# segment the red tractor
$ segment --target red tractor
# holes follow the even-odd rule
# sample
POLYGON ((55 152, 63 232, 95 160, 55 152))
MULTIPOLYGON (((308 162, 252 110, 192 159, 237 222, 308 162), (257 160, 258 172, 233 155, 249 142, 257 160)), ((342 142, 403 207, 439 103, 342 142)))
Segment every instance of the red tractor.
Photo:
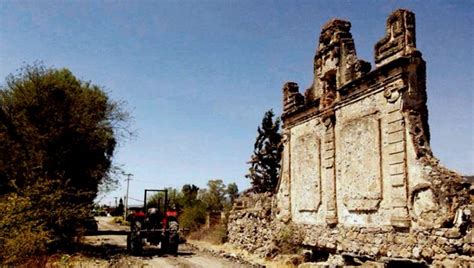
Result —
POLYGON ((152 245, 156 245, 160 244, 160 247, 163 252, 177 255, 178 247, 180 242, 179 233, 179 226, 177 218, 177 211, 169 208, 168 194, 167 189, 157 190, 145 189, 143 210, 136 211, 128 216, 127 219, 130 223, 130 232, 127 236, 127 248, 133 255, 139 255, 142 253, 144 244, 148 243, 152 245), (152 203, 147 203, 147 198, 150 192, 158 193, 158 198, 152 203))

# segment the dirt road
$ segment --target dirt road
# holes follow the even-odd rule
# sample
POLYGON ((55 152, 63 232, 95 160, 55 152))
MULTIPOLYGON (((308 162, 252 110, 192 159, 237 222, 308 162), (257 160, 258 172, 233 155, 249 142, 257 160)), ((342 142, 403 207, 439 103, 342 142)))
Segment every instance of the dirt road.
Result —
MULTIPOLYGON (((84 248, 83 252, 84 258, 80 260, 78 264, 82 267, 159 267, 203 267, 207 268, 216 267, 250 267, 247 265, 233 262, 229 260, 198 251, 189 245, 183 244, 179 245, 178 255, 176 256, 162 254, 158 248, 153 246, 145 246, 143 256, 132 256, 127 253, 126 248, 126 236, 107 235, 105 236, 87 236, 84 240, 84 248)), ((110 217, 97 217, 99 230, 125 230, 129 227, 117 225, 112 222, 110 217)))

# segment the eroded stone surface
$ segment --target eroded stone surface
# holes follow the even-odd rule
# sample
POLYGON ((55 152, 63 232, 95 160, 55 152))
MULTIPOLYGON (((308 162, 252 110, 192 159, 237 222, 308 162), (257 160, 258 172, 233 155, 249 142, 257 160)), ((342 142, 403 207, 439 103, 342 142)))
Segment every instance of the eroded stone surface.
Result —
POLYGON ((301 95, 297 83, 287 82, 283 88, 283 128, 284 146, 281 177, 276 195, 263 198, 267 205, 271 204, 271 213, 262 214, 249 202, 247 208, 236 209, 232 212, 229 233, 230 242, 266 255, 266 246, 274 244, 285 226, 297 231, 291 237, 292 242, 301 240, 302 245, 333 254, 357 256, 386 263, 413 260, 427 264, 455 263, 461 265, 472 264, 472 216, 473 187, 458 174, 441 166, 432 153, 429 143, 428 110, 426 104, 426 68, 420 52, 416 49, 415 18, 411 11, 397 10, 387 18, 386 36, 375 45, 376 70, 370 71, 369 64, 357 58, 349 22, 335 19, 323 26, 314 62, 314 84, 301 95))

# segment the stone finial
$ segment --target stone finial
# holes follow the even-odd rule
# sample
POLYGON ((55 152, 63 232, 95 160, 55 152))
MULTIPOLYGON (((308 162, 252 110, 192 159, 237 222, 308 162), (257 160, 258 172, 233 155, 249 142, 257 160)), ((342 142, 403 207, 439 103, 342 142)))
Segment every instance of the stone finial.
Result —
POLYGON ((362 76, 370 71, 370 64, 357 58, 354 41, 350 32, 351 25, 350 22, 338 19, 331 19, 322 29, 316 54, 314 60, 314 79, 313 84, 304 95, 308 97, 307 102, 317 99, 323 99, 326 94, 335 95, 336 89, 362 76))
POLYGON ((293 111, 297 109, 301 106, 304 105, 304 98, 299 92, 299 87, 297 83, 293 82, 286 82, 283 87, 283 113, 288 113, 293 111))
POLYGON ((392 13, 388 18, 386 24, 386 33, 385 37, 375 44, 375 59, 376 67, 383 65, 399 57, 405 56, 410 54, 416 50, 415 18, 415 15, 411 11, 400 9, 392 13))

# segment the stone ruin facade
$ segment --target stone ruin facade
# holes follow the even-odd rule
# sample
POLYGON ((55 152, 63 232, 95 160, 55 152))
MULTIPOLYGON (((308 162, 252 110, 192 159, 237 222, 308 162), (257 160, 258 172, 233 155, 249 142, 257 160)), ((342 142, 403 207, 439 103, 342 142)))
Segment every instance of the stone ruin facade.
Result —
POLYGON ((238 206, 232 211, 229 227, 229 242, 238 246, 265 254, 265 249, 285 226, 291 226, 300 244, 317 252, 375 261, 382 265, 391 262, 403 262, 407 260, 422 265, 434 264, 447 265, 473 265, 472 216, 473 187, 458 174, 441 166, 431 152, 426 90, 426 66, 421 53, 416 47, 415 14, 407 10, 397 10, 387 18, 385 37, 375 44, 375 67, 372 71, 370 63, 357 58, 354 41, 350 32, 351 25, 348 21, 333 19, 323 26, 314 60, 314 80, 309 88, 300 93, 298 83, 288 82, 283 86, 283 137, 284 147, 280 180, 276 195, 263 197, 263 201, 248 202, 256 197, 243 197, 244 202, 252 203, 244 208, 238 206), (270 213, 265 207, 264 203, 272 204, 270 213))

